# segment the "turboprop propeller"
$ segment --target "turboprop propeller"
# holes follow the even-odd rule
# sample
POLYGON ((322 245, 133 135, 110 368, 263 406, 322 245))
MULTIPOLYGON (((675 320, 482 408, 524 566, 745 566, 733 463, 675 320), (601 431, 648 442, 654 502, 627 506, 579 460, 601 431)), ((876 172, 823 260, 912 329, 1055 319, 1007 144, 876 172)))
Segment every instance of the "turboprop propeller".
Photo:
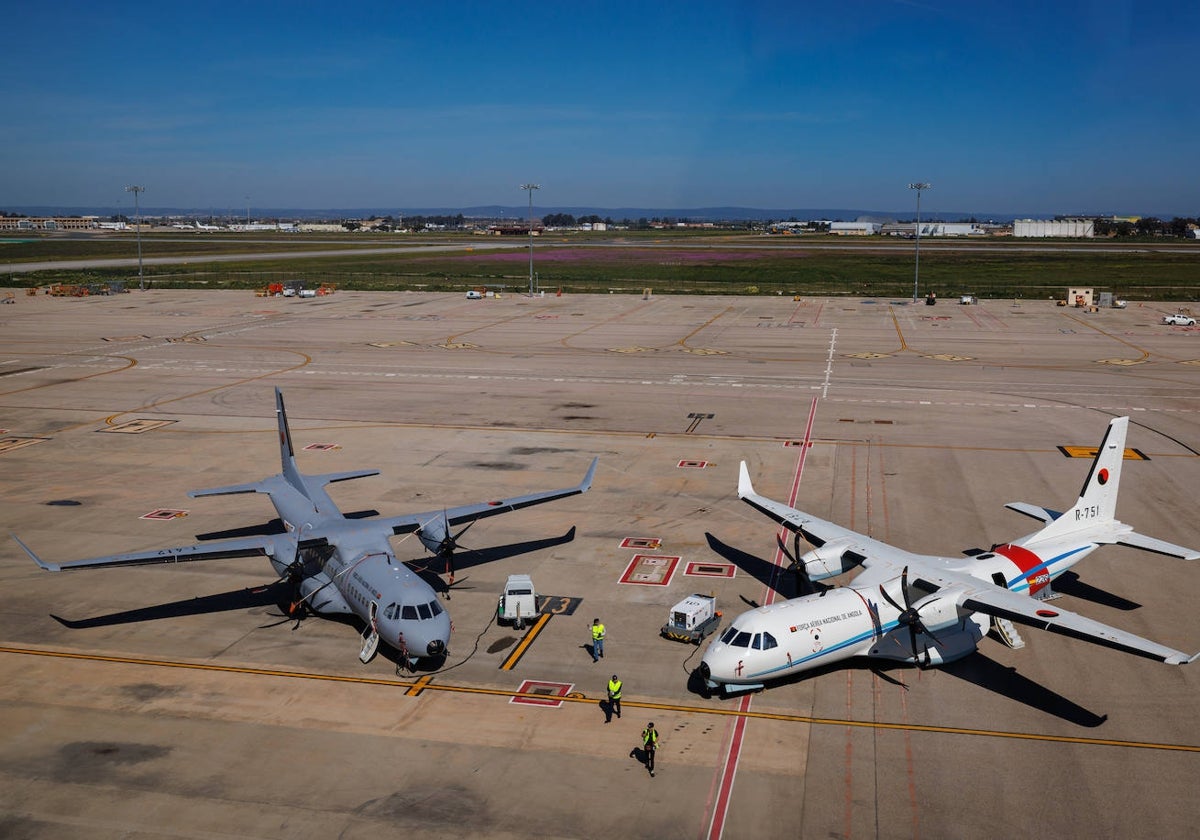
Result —
MULTIPOLYGON (((919 608, 914 607, 908 583, 908 569, 906 565, 902 570, 900 579, 901 583, 901 591, 904 602, 903 609, 888 593, 883 584, 879 585, 880 593, 887 602, 900 612, 897 620, 900 625, 907 626, 910 636, 910 648, 914 657, 918 657, 917 646, 917 637, 919 633, 925 634, 936 644, 940 646, 940 642, 936 635, 924 625, 920 617, 919 608)), ((927 644, 922 651, 925 658, 924 666, 931 664, 927 644)))

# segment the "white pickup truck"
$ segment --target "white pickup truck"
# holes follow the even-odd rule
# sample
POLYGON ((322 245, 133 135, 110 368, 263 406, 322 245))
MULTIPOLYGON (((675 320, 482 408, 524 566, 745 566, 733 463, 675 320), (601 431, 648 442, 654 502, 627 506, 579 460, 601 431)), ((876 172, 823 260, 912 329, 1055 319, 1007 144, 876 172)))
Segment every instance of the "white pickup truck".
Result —
POLYGON ((1169 314, 1163 316, 1162 324, 1166 325, 1185 326, 1195 326, 1197 322, 1194 317, 1181 314, 1169 314))

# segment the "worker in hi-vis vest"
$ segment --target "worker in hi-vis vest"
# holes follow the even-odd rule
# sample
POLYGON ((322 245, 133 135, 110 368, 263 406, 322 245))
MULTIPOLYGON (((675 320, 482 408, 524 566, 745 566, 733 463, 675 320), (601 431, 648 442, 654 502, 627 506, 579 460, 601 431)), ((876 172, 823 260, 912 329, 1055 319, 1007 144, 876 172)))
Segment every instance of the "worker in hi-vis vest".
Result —
MULTIPOLYGON (((610 712, 614 713, 618 719, 621 717, 621 694, 623 683, 615 673, 608 683, 607 690, 610 712)), ((606 717, 606 724, 610 719, 606 717)))
POLYGON ((649 722, 642 733, 643 747, 646 754, 646 765, 649 771, 651 777, 655 777, 655 757, 659 739, 659 734, 655 728, 653 722, 649 722))
POLYGON ((605 626, 600 622, 599 618, 595 618, 591 627, 592 641, 592 654, 594 663, 604 656, 604 642, 606 631, 605 626))

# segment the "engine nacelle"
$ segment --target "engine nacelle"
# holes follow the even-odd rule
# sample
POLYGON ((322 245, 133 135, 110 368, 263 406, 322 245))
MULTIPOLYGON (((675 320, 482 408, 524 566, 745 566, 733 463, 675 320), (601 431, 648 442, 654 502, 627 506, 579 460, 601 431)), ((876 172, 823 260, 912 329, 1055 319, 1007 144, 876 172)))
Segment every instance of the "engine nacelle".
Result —
POLYGON ((304 602, 315 612, 321 614, 352 614, 352 610, 336 586, 322 573, 305 579, 300 583, 299 592, 304 602))
POLYGON ((856 567, 862 561, 860 556, 848 550, 854 541, 847 538, 839 538, 828 542, 803 554, 799 559, 810 581, 819 581, 845 573, 856 567))
POLYGON ((447 531, 444 519, 436 518, 424 525, 416 531, 416 535, 425 548, 432 554, 437 555, 441 549, 447 536, 447 531))

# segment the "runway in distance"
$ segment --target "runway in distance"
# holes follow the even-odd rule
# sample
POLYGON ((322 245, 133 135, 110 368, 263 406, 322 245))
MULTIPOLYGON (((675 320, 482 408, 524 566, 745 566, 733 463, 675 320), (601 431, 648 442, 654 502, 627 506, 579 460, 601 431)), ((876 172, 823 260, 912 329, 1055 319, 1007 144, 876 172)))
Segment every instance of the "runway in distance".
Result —
POLYGON ((1075 506, 1063 513, 1020 502, 1006 506, 1046 523, 1041 530, 992 549, 955 558, 915 554, 813 516, 755 493, 745 462, 740 463, 738 497, 794 533, 792 568, 811 583, 861 568, 860 574, 847 586, 826 589, 742 613, 704 652, 699 671, 707 687, 730 694, 763 688, 769 682, 853 657, 868 657, 928 667, 952 662, 973 653, 991 625, 1014 647, 1022 646, 1012 621, 1171 664, 1185 664, 1198 658, 1051 605, 1053 581, 1099 546, 1116 543, 1189 560, 1200 559, 1200 552, 1140 534, 1114 517, 1128 424, 1127 416, 1111 420, 1075 506), (803 536, 814 548, 799 557, 799 537, 803 536))
POLYGON ((454 579, 454 555, 458 538, 477 520, 587 492, 591 486, 599 458, 593 460, 582 482, 572 487, 388 518, 351 518, 342 514, 323 488, 330 483, 378 475, 378 469, 305 476, 298 471, 281 391, 276 387, 275 394, 282 472, 262 481, 189 492, 190 497, 255 493, 268 495, 286 531, 179 547, 113 555, 59 564, 42 560, 14 534, 13 538, 42 569, 57 571, 198 561, 243 556, 267 555, 278 574, 296 584, 299 606, 324 615, 356 615, 367 627, 359 657, 365 664, 374 656, 380 640, 398 651, 413 666, 422 658, 445 656, 450 641, 451 620, 432 585, 396 556, 389 541, 392 536, 414 533, 426 549, 443 561, 452 586, 454 579), (465 526, 455 534, 452 527, 465 526))

